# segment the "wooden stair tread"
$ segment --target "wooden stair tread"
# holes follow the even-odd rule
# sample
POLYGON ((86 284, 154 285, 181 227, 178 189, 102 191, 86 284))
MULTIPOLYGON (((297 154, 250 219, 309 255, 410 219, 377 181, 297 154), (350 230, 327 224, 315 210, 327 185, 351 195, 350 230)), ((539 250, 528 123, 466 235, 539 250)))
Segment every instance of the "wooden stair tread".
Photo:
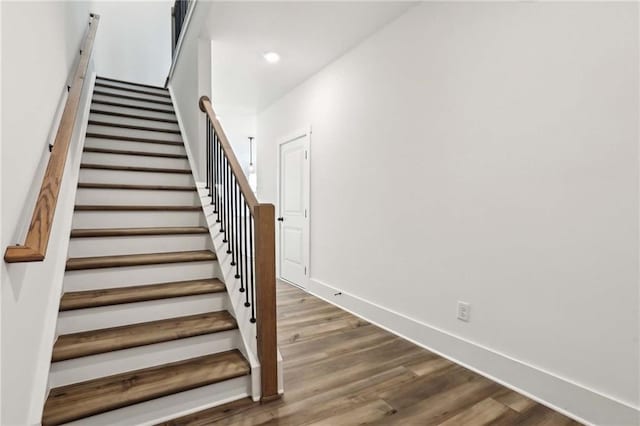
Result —
POLYGON ((152 139, 139 137, 135 137, 116 135, 111 135, 99 133, 87 132, 86 137, 101 139, 105 139, 123 141, 160 144, 163 145, 170 145, 183 146, 183 142, 179 141, 166 140, 156 139, 152 139))
POLYGON ((99 110, 91 108, 89 113, 107 115, 121 117, 145 120, 155 121, 169 123, 178 124, 178 121, 164 118, 145 116, 140 115, 121 112, 99 110))
POLYGON ((113 89, 131 92, 136 93, 145 94, 170 99, 170 95, 167 93, 160 93, 152 91, 137 89, 130 88, 111 84, 106 83, 96 82, 94 86, 99 87, 113 89))
POLYGON ((59 336, 53 347, 52 362, 62 361, 86 356, 185 338, 225 331, 237 328, 236 321, 227 310, 160 320, 69 334, 59 336))
POLYGON ((90 125, 96 125, 101 126, 121 128, 125 129, 138 130, 158 132, 180 134, 180 130, 170 129, 158 128, 146 126, 142 126, 126 124, 106 122, 98 120, 89 120, 88 123, 90 125))
POLYGON ((227 352, 199 357, 163 365, 82 382, 52 389, 45 403, 42 421, 42 425, 56 425, 160 397, 250 374, 250 366, 238 350, 232 350, 227 352))
POLYGON ((178 205, 75 205, 75 211, 200 211, 202 207, 198 206, 178 205))
POLYGON ((86 163, 82 163, 79 168, 92 169, 110 170, 125 171, 146 172, 161 173, 167 173, 190 174, 192 171, 188 169, 162 168, 150 167, 128 166, 123 166, 103 164, 86 163))
POLYGON ((116 102, 104 101, 100 100, 92 99, 92 104, 104 105, 118 107, 134 109, 149 111, 155 112, 164 113, 175 115, 175 113, 173 110, 169 110, 158 108, 145 107, 143 106, 127 104, 116 102))
POLYGON ((193 234, 206 234, 210 232, 207 227, 193 226, 191 227, 149 227, 127 228, 105 228, 83 229, 71 229, 70 238, 101 237, 139 236, 166 235, 193 234))
POLYGON ((160 185, 149 185, 127 184, 92 183, 84 182, 78 183, 78 188, 105 189, 137 190, 146 190, 169 191, 195 191, 197 190, 196 186, 182 186, 160 185))
POLYGON ((157 99, 143 98, 135 96, 131 96, 103 91, 99 90, 94 90, 93 95, 108 96, 118 98, 143 102, 155 103, 160 104, 172 106, 172 102, 164 100, 157 99))
POLYGON ((214 252, 210 250, 196 250, 194 251, 189 251, 158 253, 131 254, 125 255, 100 256, 73 258, 68 259, 66 265, 66 271, 103 268, 150 265, 187 262, 210 261, 217 260, 214 252))
POLYGON ((99 80, 109 81, 114 82, 131 85, 135 86, 151 88, 161 90, 168 93, 168 89, 164 87, 151 85, 147 84, 132 82, 122 80, 111 78, 101 76, 97 76, 96 79, 99 80))
POLYGON ((64 311, 120 304, 188 296, 225 292, 227 287, 216 278, 206 279, 172 282, 115 288, 69 292, 63 294, 60 304, 60 311, 64 311))
POLYGON ((169 153, 149 152, 145 151, 125 150, 121 150, 105 148, 86 147, 82 150, 85 152, 100 153, 109 154, 126 155, 139 156, 158 157, 165 158, 188 159, 187 155, 183 154, 173 154, 169 153))

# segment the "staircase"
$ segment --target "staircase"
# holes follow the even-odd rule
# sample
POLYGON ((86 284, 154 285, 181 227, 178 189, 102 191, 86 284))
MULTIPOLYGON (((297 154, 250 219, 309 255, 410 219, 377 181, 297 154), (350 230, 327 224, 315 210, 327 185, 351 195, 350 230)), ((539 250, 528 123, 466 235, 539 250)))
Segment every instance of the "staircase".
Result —
POLYGON ((230 312, 229 299, 195 183, 191 171, 170 97, 167 89, 98 77, 94 90, 81 166, 64 280, 64 293, 61 299, 49 378, 49 391, 42 417, 42 425, 54 425, 72 422, 80 424, 153 424, 188 412, 251 395, 250 370, 236 320, 230 312))

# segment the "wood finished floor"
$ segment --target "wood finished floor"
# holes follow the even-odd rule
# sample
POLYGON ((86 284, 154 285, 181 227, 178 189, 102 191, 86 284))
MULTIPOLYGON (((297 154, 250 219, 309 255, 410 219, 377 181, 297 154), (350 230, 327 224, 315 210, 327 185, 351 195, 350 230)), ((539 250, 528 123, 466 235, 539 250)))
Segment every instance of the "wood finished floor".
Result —
POLYGON ((294 287, 278 282, 278 340, 284 360, 285 395, 281 400, 262 405, 243 400, 172 421, 166 425, 252 425, 267 424, 290 425, 329 425, 334 426, 364 424, 391 425, 440 425, 444 426, 479 425, 524 425, 549 426, 580 425, 574 421, 509 389, 381 329, 294 287))

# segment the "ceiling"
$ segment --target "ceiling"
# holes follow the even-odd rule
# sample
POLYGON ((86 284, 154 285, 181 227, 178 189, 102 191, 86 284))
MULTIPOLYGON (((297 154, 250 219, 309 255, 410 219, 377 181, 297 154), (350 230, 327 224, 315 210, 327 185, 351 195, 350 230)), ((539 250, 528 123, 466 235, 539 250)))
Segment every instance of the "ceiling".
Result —
POLYGON ((202 35, 212 40, 212 97, 215 104, 259 111, 269 105, 384 25, 404 13, 414 2, 328 2, 212 2, 202 35), (277 52, 282 59, 276 64, 269 64, 263 59, 263 54, 272 51, 277 52))

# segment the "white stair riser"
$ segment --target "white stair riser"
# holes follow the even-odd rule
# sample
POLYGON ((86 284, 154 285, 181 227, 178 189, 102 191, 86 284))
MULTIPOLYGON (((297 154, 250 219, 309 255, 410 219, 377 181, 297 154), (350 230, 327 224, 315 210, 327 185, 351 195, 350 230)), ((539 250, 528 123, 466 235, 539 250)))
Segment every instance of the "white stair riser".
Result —
POLYGON ((79 182, 103 183, 118 184, 134 184, 147 185, 151 183, 157 185, 168 185, 179 186, 194 185, 192 174, 129 171, 96 169, 80 168, 79 182))
POLYGON ((57 387, 121 373, 150 367, 230 350, 240 347, 241 343, 238 329, 209 334, 127 349, 88 356, 52 363, 49 376, 49 387, 57 387))
POLYGON ((76 211, 74 213, 72 225, 74 229, 83 228, 112 228, 137 227, 204 226, 204 217, 200 211, 76 211))
POLYGON ((136 236, 114 237, 103 237, 71 238, 68 253, 68 257, 103 256, 114 255, 121 255, 135 253, 148 253, 171 252, 199 250, 211 249, 211 242, 208 234, 179 234, 176 235, 136 236))
POLYGON ((178 417, 240 399, 251 395, 251 376, 247 375, 218 383, 163 397, 94 416, 66 424, 66 426, 149 426, 178 417))
POLYGON ((59 335, 140 323, 145 322, 222 310, 227 308, 226 292, 211 294, 182 297, 116 305, 59 312, 57 327, 57 334, 59 335))
MULTIPOLYGON (((170 93, 166 90, 161 88, 150 87, 135 85, 123 82, 117 82, 108 80, 104 80, 99 77, 96 79, 96 83, 108 84, 108 85, 120 87, 124 89, 129 89, 142 90, 162 94, 166 94, 170 93)), ((100 88, 98 85, 95 90, 107 90, 104 88, 100 88)))
MULTIPOLYGON (((123 107, 119 106, 107 105, 100 103, 93 102, 91 105, 91 110, 98 110, 114 112, 137 115, 148 117, 152 117, 172 120, 176 120, 175 113, 170 113, 151 111, 134 108, 123 107)), ((108 101, 120 104, 125 104, 122 102, 115 102, 112 100, 108 101)))
POLYGON ((211 278, 220 277, 218 263, 214 261, 207 262, 191 262, 129 267, 93 269, 89 270, 65 271, 64 288, 65 292, 102 289, 109 288, 118 288, 141 285, 211 278))
MULTIPOLYGON (((116 89, 109 87, 104 87, 100 85, 96 85, 95 90, 101 92, 118 95, 130 96, 140 98, 160 101, 165 102, 171 102, 171 98, 163 95, 169 94, 167 92, 163 93, 156 91, 152 89, 148 89, 141 87, 130 87, 131 91, 126 89, 128 88, 116 89), (142 93, 131 90, 138 90, 155 94, 142 93)), ((104 83, 112 86, 116 86, 109 83, 104 83)))
POLYGON ((144 190, 130 189, 107 189, 85 188, 78 188, 77 192, 76 201, 77 205, 95 204, 106 205, 166 205, 195 206, 199 206, 199 200, 195 191, 144 190))
MULTIPOLYGON (((149 120, 117 116, 105 114, 91 113, 89 119, 91 120, 114 123, 119 124, 150 127, 173 130, 179 130, 178 124, 174 123, 169 123, 153 120, 149 120)), ((134 114, 140 116, 144 116, 144 114, 134 114)))
POLYGON ((105 95, 99 95, 93 94, 93 101, 103 101, 114 102, 125 105, 130 106, 136 106, 141 107, 161 110, 164 112, 173 112, 173 107, 170 105, 164 105, 151 102, 140 101, 128 99, 125 99, 113 96, 105 95))
POLYGON ((178 142, 182 141, 181 135, 172 133, 149 131, 151 130, 142 130, 122 128, 89 124, 87 132, 91 133, 122 136, 143 138, 155 140, 165 140, 178 142))
POLYGON ((131 155, 115 154, 88 152, 83 152, 82 163, 97 164, 102 164, 122 166, 147 167, 181 169, 189 169, 189 164, 187 159, 176 158, 154 157, 139 155, 131 155))
POLYGON ((87 137, 85 142, 85 146, 90 147, 107 149, 130 150, 143 152, 176 154, 185 155, 186 151, 183 145, 171 145, 145 142, 127 141, 111 139, 87 137))

